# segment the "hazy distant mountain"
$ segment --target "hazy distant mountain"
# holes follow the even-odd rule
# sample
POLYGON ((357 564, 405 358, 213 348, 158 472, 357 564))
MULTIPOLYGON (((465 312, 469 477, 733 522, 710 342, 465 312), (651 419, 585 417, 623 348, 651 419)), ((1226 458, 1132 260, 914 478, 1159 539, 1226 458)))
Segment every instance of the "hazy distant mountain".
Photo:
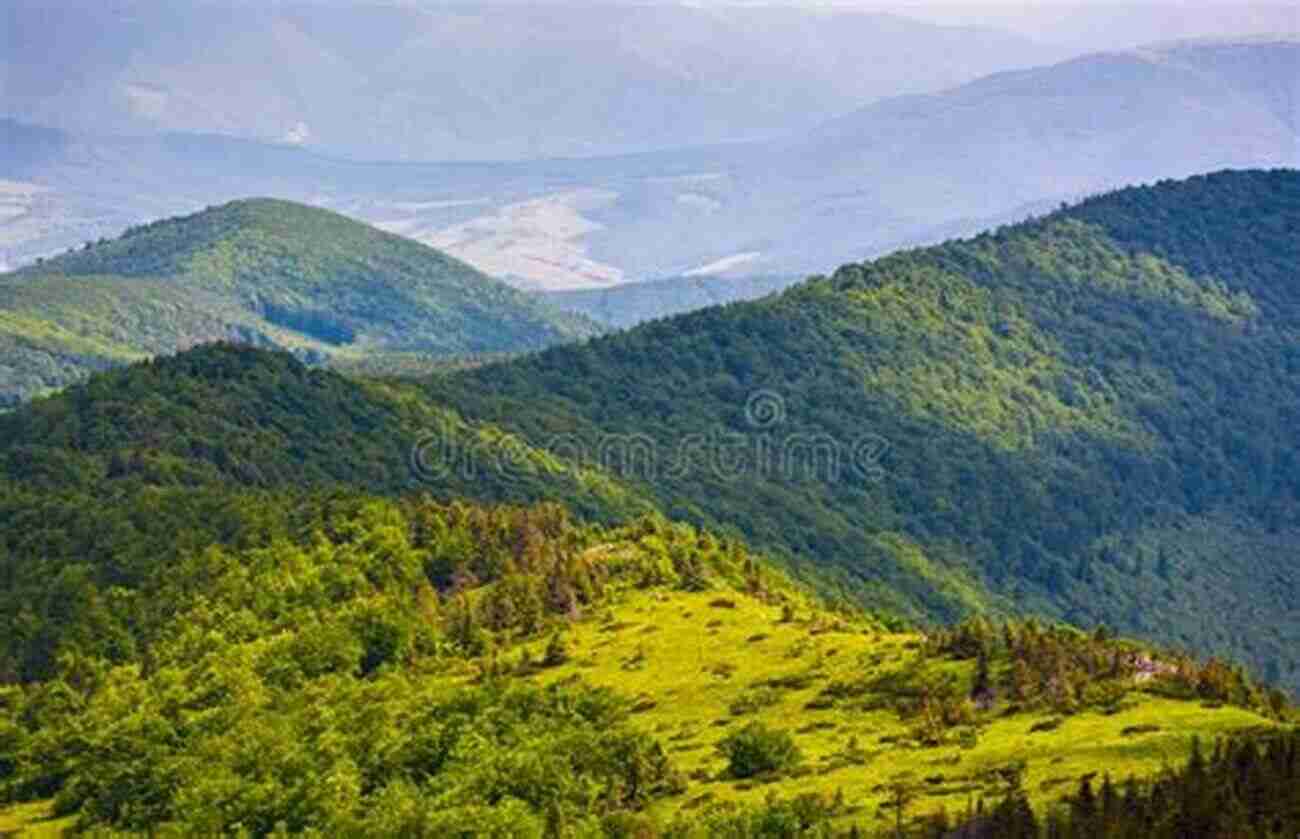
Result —
POLYGON ((271 195, 330 207, 443 250, 515 285, 532 289, 600 289, 634 279, 702 274, 799 275, 903 246, 927 243, 1043 211, 1092 191, 1219 169, 1300 165, 1296 104, 1300 99, 1300 41, 1255 39, 1238 42, 1196 42, 1085 56, 1055 65, 995 74, 939 93, 894 98, 858 109, 791 138, 576 160, 483 164, 373 164, 341 161, 298 148, 227 138, 178 134, 130 139, 65 138, 57 151, 18 161, 1 156, 0 260, 13 264, 156 218, 247 195, 271 195))
POLYGON ((997 0, 965 0, 961 2, 911 3, 907 13, 919 19, 956 25, 976 23, 1015 32, 1047 43, 1075 45, 1083 52, 1130 48, 1151 42, 1204 37, 1243 38, 1263 32, 1300 34, 1300 7, 1291 0, 1200 0, 1175 4, 1166 0, 1055 0, 1034 4, 1015 4, 997 0))
POLYGON ((96 5, 73 0, 17 0, 9 5, 3 57, 4 109, 10 116, 81 132, 210 132, 311 146, 354 158, 419 160, 523 158, 601 154, 752 138, 794 130, 884 96, 940 89, 996 70, 1038 64, 1068 54, 1018 36, 980 27, 944 27, 881 14, 807 9, 586 4, 413 6, 373 2, 342 4, 167 3, 151 0, 96 5))
POLYGON ((1280 41, 1253 43, 1192 43, 1086 56, 1051 67, 1001 73, 940 94, 892 99, 828 123, 810 135, 785 148, 803 164, 797 168, 821 178, 866 180, 882 185, 876 195, 893 207, 924 208, 941 201, 969 215, 981 215, 1042 196, 1092 190, 1099 185, 1182 175, 1221 167, 1289 163, 1298 157, 1296 121, 1300 90, 1300 42, 1280 41))
POLYGON ((695 168, 717 176, 668 190, 648 180, 625 192, 607 212, 592 217, 607 226, 590 237, 592 255, 635 274, 667 273, 741 253, 760 254, 751 264, 753 272, 808 272, 830 260, 854 259, 923 238, 930 228, 966 219, 968 232, 1029 204, 1073 199, 1096 190, 1220 169, 1300 165, 1296 115, 1300 94, 1300 40, 1181 44, 1086 56, 1052 66, 997 74, 938 94, 903 97, 871 105, 792 140, 724 150, 695 168))
POLYGON ((754 299, 783 290, 801 279, 795 276, 688 276, 622 284, 608 288, 552 291, 541 295, 544 300, 562 310, 578 313, 610 326, 624 328, 646 321, 720 304, 754 299))
POLYGON ((130 230, 119 239, 101 242, 14 273, 0 275, 0 408, 77 380, 91 371, 221 338, 288 350, 315 361, 368 359, 385 353, 417 351, 432 356, 523 351, 594 334, 598 327, 581 317, 564 314, 423 245, 384 233, 327 211, 275 200, 246 200, 130 230))

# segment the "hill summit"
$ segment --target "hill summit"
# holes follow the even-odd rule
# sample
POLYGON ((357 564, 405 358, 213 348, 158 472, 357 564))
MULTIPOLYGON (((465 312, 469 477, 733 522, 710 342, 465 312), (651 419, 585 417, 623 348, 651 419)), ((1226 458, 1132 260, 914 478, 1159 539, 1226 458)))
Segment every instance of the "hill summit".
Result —
POLYGON ((419 351, 433 356, 526 351, 594 333, 597 328, 578 317, 559 313, 458 261, 422 244, 380 231, 330 211, 281 200, 247 199, 130 229, 123 234, 0 277, 0 402, 12 403, 67 384, 93 370, 218 339, 286 349, 309 361, 348 360, 396 351, 419 351))

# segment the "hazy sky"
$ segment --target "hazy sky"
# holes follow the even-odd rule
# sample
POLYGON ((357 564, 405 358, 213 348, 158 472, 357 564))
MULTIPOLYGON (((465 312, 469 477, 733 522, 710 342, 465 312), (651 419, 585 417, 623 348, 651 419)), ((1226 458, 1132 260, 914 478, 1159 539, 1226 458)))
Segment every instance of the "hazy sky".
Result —
POLYGON ((1200 0, 1164 0, 1138 4, 1099 0, 1090 3, 1077 0, 1042 0, 1018 3, 990 3, 979 0, 895 0, 885 3, 859 3, 854 5, 895 11, 918 18, 940 22, 990 25, 1055 42, 1074 45, 1114 47, 1172 39, 1277 32, 1300 33, 1300 1, 1289 3, 1231 3, 1200 0))
POLYGON ((832 8, 851 8, 890 12, 939 23, 992 26, 1060 44, 1085 47, 1119 47, 1172 39, 1280 32, 1300 34, 1300 0, 1288 2, 1226 2, 1222 0, 1148 0, 1128 3, 1123 0, 1025 0, 1021 2, 978 0, 695 0, 694 5, 791 5, 832 8))
MULTIPOLYGON (((1084 48, 1114 48, 1174 39, 1281 32, 1300 34, 1300 2, 1200 0, 1026 0, 1019 2, 979 0, 682 0, 682 5, 711 6, 774 5, 834 8, 852 8, 895 13, 938 23, 993 26, 1055 43, 1084 48)), ((595 3, 671 3, 675 0, 541 0, 568 4, 595 3)), ((404 0, 415 5, 472 5, 476 0, 404 0)), ((539 0, 488 0, 536 5, 539 0)))

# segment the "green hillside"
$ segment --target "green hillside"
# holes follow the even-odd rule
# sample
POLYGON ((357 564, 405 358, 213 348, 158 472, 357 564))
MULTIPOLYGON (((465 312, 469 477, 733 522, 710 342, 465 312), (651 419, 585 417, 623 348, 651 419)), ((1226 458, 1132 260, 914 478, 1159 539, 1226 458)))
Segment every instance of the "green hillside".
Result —
POLYGON ((1293 688, 1300 684, 1300 625, 1293 605, 1300 596, 1297 439, 1299 398, 1297 172, 1227 173, 1103 196, 1036 222, 842 269, 771 299, 703 311, 537 356, 438 377, 423 387, 350 381, 277 355, 217 346, 113 373, 0 419, 0 470, 14 483, 98 494, 149 484, 240 481, 266 487, 343 483, 389 494, 422 487, 444 498, 565 502, 583 515, 610 522, 654 506, 670 517, 742 537, 803 578, 885 614, 948 622, 976 612, 1048 615, 1085 627, 1105 623, 1134 635, 1248 662, 1258 675, 1293 688), (415 444, 436 461, 429 469, 410 469, 415 444))
POLYGON ((768 300, 706 310, 575 346, 431 381, 430 392, 469 419, 518 432, 539 448, 581 452, 598 462, 608 440, 637 441, 640 460, 606 463, 654 496, 669 515, 742 535, 795 567, 832 575, 860 601, 920 618, 950 620, 980 610, 1040 613, 1086 626, 1107 622, 1130 633, 1242 659, 1269 678, 1300 687, 1300 570, 1295 546, 1300 543, 1300 172, 1227 172, 1106 195, 1033 222, 841 269, 768 300))
MULTIPOLYGON (((76 827, 144 835, 243 835, 587 837, 775 837, 888 834, 901 821, 912 835, 931 835, 978 797, 992 802, 1018 790, 1039 810, 1096 772, 1146 779, 1187 758, 1195 737, 1263 736, 1295 712, 1232 668, 1107 637, 1032 622, 998 627, 979 622, 928 636, 888 629, 852 610, 829 610, 736 543, 649 515, 612 529, 577 523, 560 506, 498 507, 378 499, 355 493, 243 492, 219 489, 145 492, 99 505, 95 522, 116 549, 25 568, 17 546, 0 553, 0 573, 44 578, 34 597, 0 603, 7 647, 50 668, 39 680, 23 676, 0 692, 0 828, 40 835, 76 827), (133 566, 119 560, 144 556, 170 528, 170 547, 133 566)), ((78 499, 47 496, 31 512, 53 520, 82 516, 78 499)), ((52 524, 47 533, 90 534, 52 524)))
MULTIPOLYGON (((173 488, 233 485, 263 489, 356 488, 392 495, 429 490, 444 498, 469 497, 491 501, 560 499, 588 518, 608 520, 646 513, 653 504, 604 472, 564 462, 492 427, 472 426, 407 384, 355 381, 328 369, 310 368, 288 354, 228 344, 215 344, 102 373, 51 398, 38 400, 0 418, 0 481, 35 497, 70 492, 88 498, 130 498, 151 487, 173 488), (442 451, 458 453, 457 469, 444 468, 442 451), (483 473, 464 468, 473 462, 483 473)), ((11 539, 39 533, 15 523, 5 529, 11 539)))
POLYGON ((289 350, 311 361, 370 359, 390 353, 418 352, 434 356, 525 351, 593 334, 598 329, 584 318, 559 312, 428 247, 374 229, 331 212, 289 202, 260 199, 233 202, 192 215, 133 228, 117 239, 98 243, 0 277, 0 406, 10 405, 84 377, 87 372, 221 338, 289 350))
POLYGON ((633 837, 949 836, 960 823, 975 837, 1079 836, 1289 836, 1298 828, 1296 710, 1273 684, 1295 684, 1299 391, 1298 173, 1230 173, 1103 196, 1039 221, 842 270, 762 301, 712 309, 519 359, 449 370, 423 382, 352 378, 281 352, 220 342, 110 370, 0 418, 0 833, 52 836, 69 827, 106 835, 633 837))

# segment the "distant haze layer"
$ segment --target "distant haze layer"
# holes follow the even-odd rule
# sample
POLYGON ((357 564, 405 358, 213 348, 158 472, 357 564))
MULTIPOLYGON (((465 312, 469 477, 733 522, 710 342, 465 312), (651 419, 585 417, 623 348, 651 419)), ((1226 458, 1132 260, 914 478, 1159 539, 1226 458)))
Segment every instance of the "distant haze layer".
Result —
POLYGON ((73 0, 14 0, 5 13, 6 44, 0 59, 5 116, 79 132, 201 132, 302 145, 357 159, 426 160, 521 159, 618 153, 760 137, 797 130, 882 97, 936 90, 994 71, 1064 58, 1069 52, 988 27, 945 26, 859 10, 631 5, 475 5, 168 3, 151 0, 95 5, 73 0))
POLYGON ((171 134, 108 138, 1 122, 7 142, 0 164, 0 260, 13 266, 151 218, 190 212, 204 205, 257 194, 325 206, 433 246, 519 287, 531 289, 599 289, 629 281, 669 277, 796 275, 1013 220, 1102 189, 1223 169, 1300 166, 1297 103, 1300 99, 1300 40, 1279 37, 1195 42, 1095 53, 1040 67, 999 72, 942 91, 887 98, 777 138, 625 155, 525 162, 410 164, 353 162, 301 148, 211 135, 171 134))

